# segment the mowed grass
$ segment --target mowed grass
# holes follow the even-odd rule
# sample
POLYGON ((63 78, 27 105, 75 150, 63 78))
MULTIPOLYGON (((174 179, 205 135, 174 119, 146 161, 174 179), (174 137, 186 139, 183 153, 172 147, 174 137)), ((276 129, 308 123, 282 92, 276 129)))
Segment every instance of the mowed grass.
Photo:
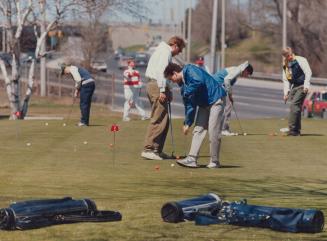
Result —
MULTIPOLYGON (((123 216, 122 222, 102 223, 84 223, 54 226, 30 231, 0 231, 0 241, 38 240, 65 241, 123 241, 127 240, 146 241, 234 240, 327 240, 326 232, 315 234, 297 234, 277 232, 266 229, 240 227, 228 225, 196 226, 191 222, 172 224, 165 223, 161 220, 160 209, 165 202, 185 199, 212 192, 227 200, 233 201, 246 198, 250 204, 277 206, 295 208, 321 208, 327 215, 327 122, 322 120, 303 120, 303 137, 286 137, 268 135, 288 125, 286 120, 277 119, 255 120, 242 120, 242 124, 248 136, 224 137, 221 152, 221 161, 223 168, 215 170, 203 169, 189 169, 171 165, 174 161, 156 161, 144 160, 140 157, 147 125, 147 121, 136 120, 129 122, 121 122, 120 114, 112 114, 104 106, 95 106, 92 110, 92 127, 80 128, 74 126, 79 116, 79 109, 75 107, 70 121, 63 126, 64 121, 9 121, 5 119, 0 119, 0 207, 7 207, 12 201, 46 198, 61 198, 69 195, 75 198, 89 198, 95 201, 99 209, 120 211, 123 216), (113 135, 108 129, 113 123, 117 123, 121 129, 116 135, 116 145, 112 148, 113 135)), ((38 115, 67 116, 69 106, 42 103, 31 105, 31 114, 38 115)), ((181 133, 182 120, 173 120, 176 154, 183 155, 189 148, 191 135, 185 138, 181 133)), ((209 161, 207 140, 201 151, 200 164, 205 165, 209 161)), ((172 150, 168 134, 165 150, 168 154, 172 150)), ((232 122, 233 129, 237 131, 238 123, 232 122)))

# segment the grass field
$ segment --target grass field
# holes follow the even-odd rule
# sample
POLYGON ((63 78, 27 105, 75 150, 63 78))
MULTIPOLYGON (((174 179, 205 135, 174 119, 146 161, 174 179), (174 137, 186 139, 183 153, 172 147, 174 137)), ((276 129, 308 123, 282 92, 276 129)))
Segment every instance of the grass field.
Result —
MULTIPOLYGON (((123 216, 122 222, 104 223, 90 223, 63 225, 28 231, 0 232, 0 241, 40 240, 75 241, 123 241, 127 240, 144 241, 180 241, 200 240, 207 241, 230 240, 295 240, 327 240, 326 228, 321 234, 291 234, 256 228, 245 228, 227 225, 214 225, 207 227, 199 227, 191 223, 168 224, 161 221, 160 210, 164 202, 180 200, 212 192, 230 201, 246 198, 250 204, 265 205, 299 208, 318 208, 327 213, 327 122, 319 120, 303 120, 303 137, 268 136, 268 134, 287 125, 285 120, 242 120, 243 127, 249 136, 223 137, 221 157, 223 168, 215 170, 209 170, 205 168, 189 169, 171 165, 174 161, 151 161, 140 158, 147 122, 137 120, 123 124, 119 115, 109 113, 106 107, 94 106, 92 117, 92 126, 83 129, 73 126, 78 120, 78 107, 74 109, 72 119, 63 127, 63 121, 10 121, 0 118, 0 166, 0 207, 6 207, 13 201, 44 198, 58 198, 69 196, 76 198, 92 198, 100 209, 119 210, 123 216), (121 130, 116 135, 115 160, 113 160, 112 133, 108 132, 108 127, 117 122, 121 130), (156 165, 160 165, 160 169, 156 170, 156 165)), ((53 104, 43 101, 31 106, 30 110, 33 115, 46 115, 67 116, 69 106, 53 104)), ((174 120, 174 132, 177 154, 184 154, 189 145, 191 135, 185 139, 179 130, 183 120, 174 120)), ((208 142, 202 148, 200 164, 208 163, 208 142)), ((166 139, 166 152, 171 153, 170 137, 166 139)), ((237 123, 231 123, 236 131, 237 123)))

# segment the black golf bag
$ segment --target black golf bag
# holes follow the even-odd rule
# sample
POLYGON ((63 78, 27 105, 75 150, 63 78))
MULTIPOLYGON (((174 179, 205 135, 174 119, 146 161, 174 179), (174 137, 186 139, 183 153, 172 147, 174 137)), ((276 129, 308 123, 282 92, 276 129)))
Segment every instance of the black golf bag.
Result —
POLYGON ((119 212, 111 211, 98 211, 95 203, 91 199, 73 200, 70 196, 62 199, 55 199, 35 200, 13 203, 8 208, 0 209, 0 229, 9 230, 16 230, 14 229, 22 230, 39 228, 54 225, 81 222, 102 222, 119 221, 123 218, 119 212))
POLYGON ((198 197, 192 199, 184 200, 177 202, 169 202, 163 205, 161 212, 162 219, 166 222, 174 223, 183 222, 184 220, 193 221, 197 213, 203 213, 212 214, 216 213, 220 208, 221 204, 221 200, 216 194, 210 193, 209 194, 198 197))
MULTIPOLYGON (((193 218, 187 220, 195 220, 196 225, 225 224, 229 224, 242 226, 268 228, 279 231, 290 232, 298 232, 313 233, 322 232, 324 225, 324 215, 321 210, 311 209, 298 209, 249 205, 247 204, 246 200, 238 202, 220 202, 220 205, 212 206, 208 209, 200 210, 202 209, 193 209, 193 212, 188 212, 183 215, 193 218)), ((168 214, 172 217, 180 215, 180 209, 170 209, 169 211, 175 214, 168 214)), ((181 201, 184 203, 188 203, 190 208, 193 199, 181 201)), ((163 210, 167 209, 165 204, 160 212, 163 213, 163 210)), ((170 222, 172 221, 166 219, 163 217, 164 221, 170 222)), ((205 206, 205 202, 200 205, 205 206)), ((210 201, 209 200, 207 204, 208 206, 210 201)), ((192 204, 196 206, 196 203, 192 204)))

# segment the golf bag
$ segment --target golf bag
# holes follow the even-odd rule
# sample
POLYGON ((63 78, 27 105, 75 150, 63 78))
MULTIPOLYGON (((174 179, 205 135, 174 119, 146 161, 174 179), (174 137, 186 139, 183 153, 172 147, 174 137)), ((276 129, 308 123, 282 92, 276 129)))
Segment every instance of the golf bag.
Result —
MULTIPOLYGON (((220 200, 218 205, 212 205, 211 207, 208 200, 206 204, 207 208, 202 209, 197 207, 196 203, 193 203, 194 206, 188 205, 189 209, 185 209, 185 214, 184 209, 180 209, 180 203, 184 204, 188 203, 189 205, 196 198, 180 202, 171 204, 175 204, 175 209, 171 208, 167 210, 167 204, 164 205, 161 211, 164 221, 168 222, 163 215, 163 210, 165 207, 166 216, 173 217, 170 219, 174 221, 176 220, 180 221, 180 211, 184 215, 184 219, 191 220, 195 220, 196 225, 225 224, 229 224, 241 226, 268 228, 278 231, 291 232, 298 232, 313 233, 322 232, 324 225, 324 215, 321 210, 311 209, 298 209, 262 206, 250 205, 247 204, 246 199, 239 202, 223 202, 220 200), (173 219, 174 217, 178 217, 179 218, 173 219)), ((199 206, 205 206, 204 202, 199 206)), ((207 194, 210 195, 217 195, 213 194, 207 194)))
POLYGON ((7 208, 0 209, 0 229, 9 230, 22 230, 39 228, 54 225, 81 222, 102 222, 119 221, 123 218, 119 212, 111 211, 98 211, 95 203, 91 199, 74 200, 70 197, 59 199, 33 200, 14 203, 7 208))
POLYGON ((163 205, 161 212, 162 219, 166 222, 173 223, 183 222, 184 220, 193 221, 198 213, 216 214, 220 208, 221 204, 221 200, 216 194, 211 193, 195 198, 181 201, 177 202, 169 202, 163 205))

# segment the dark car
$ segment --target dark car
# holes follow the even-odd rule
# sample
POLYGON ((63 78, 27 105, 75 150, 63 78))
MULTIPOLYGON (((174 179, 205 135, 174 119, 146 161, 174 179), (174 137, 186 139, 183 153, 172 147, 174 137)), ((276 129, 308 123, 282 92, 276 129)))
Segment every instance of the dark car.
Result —
POLYGON ((12 63, 12 56, 8 53, 4 52, 0 52, 0 60, 1 58, 4 62, 6 67, 10 67, 12 63))
POLYGON ((136 53, 135 58, 135 66, 138 67, 146 67, 148 63, 149 59, 149 56, 145 53, 136 53))

